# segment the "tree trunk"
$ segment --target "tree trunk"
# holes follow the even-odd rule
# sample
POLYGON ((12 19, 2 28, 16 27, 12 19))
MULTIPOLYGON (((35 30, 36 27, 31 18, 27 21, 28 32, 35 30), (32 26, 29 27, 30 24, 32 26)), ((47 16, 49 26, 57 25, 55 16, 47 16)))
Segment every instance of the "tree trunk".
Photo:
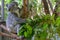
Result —
POLYGON ((4 0, 2 0, 1 9, 1 19, 4 20, 4 0))
POLYGON ((50 14, 48 4, 46 0, 42 0, 44 6, 44 10, 46 14, 50 14))
POLYGON ((21 17, 23 18, 27 18, 28 16, 28 0, 23 0, 23 13, 21 17))
POLYGON ((48 0, 48 4, 49 4, 52 11, 53 13, 53 8, 52 4, 50 0, 48 0))

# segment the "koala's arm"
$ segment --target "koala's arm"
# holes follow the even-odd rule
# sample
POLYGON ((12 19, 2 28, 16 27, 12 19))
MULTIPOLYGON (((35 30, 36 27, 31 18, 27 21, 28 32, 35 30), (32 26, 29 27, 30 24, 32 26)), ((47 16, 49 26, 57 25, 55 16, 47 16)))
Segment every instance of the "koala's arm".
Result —
POLYGON ((19 22, 17 23, 25 23, 26 21, 26 19, 21 18, 17 18, 17 16, 15 20, 19 22))

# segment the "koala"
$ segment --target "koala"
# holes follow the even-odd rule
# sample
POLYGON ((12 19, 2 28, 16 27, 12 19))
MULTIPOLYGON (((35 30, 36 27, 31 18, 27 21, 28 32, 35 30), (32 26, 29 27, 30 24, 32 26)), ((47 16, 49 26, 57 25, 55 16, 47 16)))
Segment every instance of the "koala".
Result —
POLYGON ((13 1, 14 2, 9 3, 11 4, 6 4, 6 7, 9 7, 7 8, 8 10, 12 7, 10 6, 17 7, 18 7, 18 3, 13 1))
POLYGON ((20 9, 19 8, 16 4, 10 3, 12 4, 8 4, 7 9, 8 7, 8 15, 6 21, 6 26, 9 32, 18 33, 19 31, 19 29, 21 25, 19 24, 24 23, 27 21, 24 19, 20 18, 15 14, 19 13, 20 9), (13 7, 13 5, 14 5, 14 6, 13 7), (16 6, 17 6, 17 7, 16 8, 16 6))
POLYGON ((19 7, 15 7, 17 8, 14 8, 13 12, 17 15, 17 17, 21 18, 19 17, 22 15, 21 10, 19 7))
POLYGON ((13 2, 10 4, 5 5, 7 6, 8 11, 13 12, 17 17, 18 15, 19 19, 22 14, 22 8, 20 8, 18 7, 18 3, 17 2, 13 2), (12 8, 12 6, 13 6, 13 7, 12 8))

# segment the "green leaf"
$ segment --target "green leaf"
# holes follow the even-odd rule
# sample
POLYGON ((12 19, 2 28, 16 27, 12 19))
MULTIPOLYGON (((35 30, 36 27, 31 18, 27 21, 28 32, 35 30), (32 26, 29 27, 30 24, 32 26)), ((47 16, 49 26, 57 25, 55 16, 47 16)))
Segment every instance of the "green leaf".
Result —
POLYGON ((60 17, 57 17, 56 22, 56 26, 60 26, 60 17))
POLYGON ((46 24, 45 22, 43 25, 43 30, 47 30, 48 26, 47 22, 46 24))
POLYGON ((26 37, 28 37, 28 34, 25 30, 24 35, 26 37))

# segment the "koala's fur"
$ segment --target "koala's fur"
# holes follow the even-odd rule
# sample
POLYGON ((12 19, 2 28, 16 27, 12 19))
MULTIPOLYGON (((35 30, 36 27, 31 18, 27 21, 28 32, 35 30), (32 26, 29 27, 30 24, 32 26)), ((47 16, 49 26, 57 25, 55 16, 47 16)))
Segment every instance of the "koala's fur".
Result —
POLYGON ((25 19, 20 18, 15 15, 15 14, 19 12, 19 9, 20 10, 18 6, 12 3, 10 5, 9 3, 7 7, 8 9, 8 15, 6 21, 6 25, 9 31, 12 32, 18 33, 20 26, 20 24, 25 22, 25 19), (18 12, 16 12, 17 10, 18 12), (13 7, 13 5, 14 5, 14 6, 13 7), (16 8, 16 6, 17 6, 17 7, 16 8))
POLYGON ((18 6, 17 2, 12 2, 12 3, 5 5, 7 6, 7 10, 10 12, 14 13, 16 16, 20 17, 21 14, 21 10, 18 6))

